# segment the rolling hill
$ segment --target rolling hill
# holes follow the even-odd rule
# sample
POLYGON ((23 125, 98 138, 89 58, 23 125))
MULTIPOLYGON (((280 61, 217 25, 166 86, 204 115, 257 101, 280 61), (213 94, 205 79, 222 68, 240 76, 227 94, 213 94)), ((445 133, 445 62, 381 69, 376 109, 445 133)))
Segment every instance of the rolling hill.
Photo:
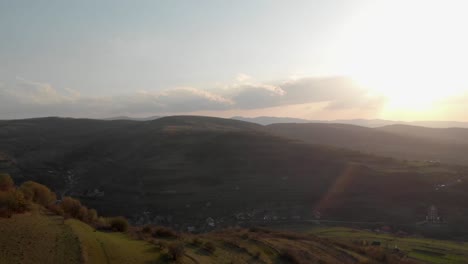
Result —
POLYGON ((342 124, 327 124, 311 123, 309 124, 273 124, 266 127, 272 132, 278 135, 295 139, 314 144, 322 144, 351 149, 364 152, 401 159, 416 160, 430 160, 463 165, 468 165, 468 158, 465 154, 468 150, 468 129, 459 128, 445 129, 440 129, 410 126, 404 125, 395 125, 378 128, 370 128, 352 125, 342 124))
MULTIPOLYGON (((84 203, 105 215, 125 215, 137 223, 151 222, 173 226, 183 230, 191 226, 203 231, 218 227, 264 222, 271 218, 287 222, 313 218, 318 210, 325 219, 351 221, 383 221, 412 224, 424 219, 428 205, 436 204, 447 219, 461 221, 468 218, 468 214, 461 210, 467 206, 468 186, 465 180, 468 170, 462 166, 405 162, 327 146, 307 144, 303 142, 271 134, 270 127, 235 120, 192 116, 173 116, 150 121, 117 120, 113 121, 52 118, 6 121, 0 123, 0 151, 3 157, 2 170, 10 172, 17 182, 31 179, 50 186, 59 194, 76 196, 84 203), (211 217, 214 222, 206 224, 211 217)), ((358 135, 363 128, 351 127, 358 135)), ((390 138, 401 138, 388 133, 390 138)), ((372 137, 364 136, 363 141, 372 137)))
POLYGON ((263 125, 268 125, 282 123, 315 123, 338 124, 347 124, 351 125, 367 127, 372 128, 376 128, 386 126, 398 125, 411 126, 418 126, 432 128, 468 128, 468 122, 446 121, 415 121, 411 122, 403 121, 398 121, 379 119, 349 119, 327 120, 314 120, 297 118, 287 117, 260 116, 256 117, 248 117, 236 116, 231 118, 244 121, 251 122, 263 125))
POLYGON ((391 125, 378 128, 378 130, 400 135, 412 137, 416 137, 430 140, 435 141, 440 141, 445 142, 449 144, 468 144, 468 129, 464 128, 431 128, 418 126, 398 125, 391 125))

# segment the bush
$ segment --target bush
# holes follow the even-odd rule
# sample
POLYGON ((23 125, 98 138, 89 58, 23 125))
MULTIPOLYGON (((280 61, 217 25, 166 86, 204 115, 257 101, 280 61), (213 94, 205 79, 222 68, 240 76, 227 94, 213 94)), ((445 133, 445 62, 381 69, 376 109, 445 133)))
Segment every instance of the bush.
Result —
POLYGON ((0 192, 0 209, 1 209, 3 213, 1 213, 5 216, 9 217, 14 212, 23 212, 25 211, 27 207, 27 203, 22 193, 17 190, 11 190, 7 191, 4 191, 0 192))
POLYGON ((12 216, 13 212, 8 208, 4 207, 0 207, 0 217, 5 218, 10 218, 12 216))
POLYGON ((147 234, 152 232, 152 227, 148 225, 147 225, 142 228, 142 232, 147 234))
POLYGON ((172 260, 177 261, 181 259, 184 255, 185 253, 185 249, 183 243, 179 242, 175 242, 177 243, 173 243, 169 244, 168 249, 168 253, 172 260))
POLYGON ((126 218, 122 217, 115 217, 110 219, 109 220, 109 224, 112 230, 114 230, 120 232, 125 232, 128 230, 129 224, 126 218))
POLYGON ((384 249, 375 247, 367 247, 365 250, 365 254, 373 259, 380 261, 385 261, 387 257, 387 255, 384 249))
POLYGON ((9 191, 15 188, 14 183, 14 182, 9 174, 5 174, 1 173, 0 176, 0 191, 9 191))
POLYGON ((196 237, 192 239, 192 245, 196 246, 200 246, 202 243, 202 241, 197 237, 196 237))
POLYGON ((177 232, 170 228, 166 227, 158 227, 154 230, 153 235, 153 237, 157 237, 172 238, 176 238, 180 236, 177 233, 177 232))
POLYGON ((152 244, 153 243, 159 250, 161 250, 167 247, 168 246, 166 242, 162 241, 153 240, 152 244))
POLYGON ((205 250, 211 254, 213 254, 214 253, 216 249, 215 245, 211 242, 206 242, 203 247, 205 250))
POLYGON ((26 200, 31 201, 44 206, 48 206, 54 202, 56 201, 56 195, 49 188, 44 185, 31 181, 27 181, 20 186, 20 191, 22 191, 26 200))
POLYGON ((87 222, 90 223, 97 223, 98 221, 98 214, 96 210, 94 209, 89 209, 87 213, 87 222))
POLYGON ((66 197, 62 199, 61 206, 64 212, 65 217, 69 217, 79 219, 80 215, 80 213, 84 213, 80 210, 82 206, 80 201, 70 197, 66 197))
POLYGON ((291 263, 298 264, 307 263, 307 261, 303 260, 303 259, 300 254, 295 250, 291 249, 287 249, 282 252, 281 253, 281 258, 291 263))
POLYGON ((64 215, 64 211, 62 207, 60 205, 56 204, 52 204, 47 207, 51 212, 57 215, 63 216, 64 215))
POLYGON ((83 222, 88 222, 88 211, 89 211, 87 207, 83 206, 81 206, 79 210, 78 217, 79 220, 83 222))

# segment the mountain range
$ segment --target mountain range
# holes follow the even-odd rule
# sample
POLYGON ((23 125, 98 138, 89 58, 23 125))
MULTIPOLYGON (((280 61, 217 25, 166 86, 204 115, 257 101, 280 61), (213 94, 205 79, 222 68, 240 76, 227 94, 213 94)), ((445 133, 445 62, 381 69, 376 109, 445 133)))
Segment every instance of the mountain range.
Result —
POLYGON ((350 119, 328 120, 312 120, 296 118, 286 117, 273 117, 263 116, 250 118, 246 117, 236 116, 231 118, 233 119, 256 123, 263 125, 268 125, 278 123, 333 123, 348 124, 373 128, 397 124, 404 125, 420 126, 434 128, 468 128, 468 122, 446 121, 415 121, 411 122, 401 121, 397 121, 378 119, 350 119))

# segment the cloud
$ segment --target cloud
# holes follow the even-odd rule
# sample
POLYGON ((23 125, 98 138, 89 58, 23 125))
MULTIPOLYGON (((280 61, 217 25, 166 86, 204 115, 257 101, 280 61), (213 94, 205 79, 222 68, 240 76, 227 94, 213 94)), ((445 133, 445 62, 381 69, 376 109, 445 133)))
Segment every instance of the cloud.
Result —
POLYGON ((235 103, 231 100, 222 96, 211 92, 190 87, 180 87, 157 92, 145 91, 141 91, 133 95, 121 96, 113 98, 113 100, 119 107, 113 111, 120 111, 131 114, 148 113, 153 113, 184 112, 196 111, 202 109, 219 110, 228 108, 235 103))
POLYGON ((360 107, 367 108, 379 108, 385 101, 384 97, 370 95, 368 91, 356 85, 351 79, 344 77, 309 78, 280 81, 275 85, 254 85, 252 84, 240 87, 239 92, 233 97, 236 105, 242 108, 252 109, 262 107, 269 107, 307 103, 328 102, 327 108, 332 109, 340 109, 360 107))
POLYGON ((204 111, 248 110, 266 108, 272 108, 292 105, 314 103, 324 103, 323 110, 342 110, 358 108, 368 110, 377 109, 385 104, 385 98, 369 95, 367 91, 354 84, 350 79, 342 77, 314 78, 303 78, 291 80, 281 80, 268 83, 260 82, 245 74, 239 74, 233 83, 219 87, 208 89, 200 89, 192 87, 178 87, 159 91, 145 90, 123 95, 113 95, 97 97, 82 95, 78 92, 70 89, 58 89, 47 83, 31 81, 23 78, 17 78, 15 82, 0 84, 0 118, 22 118, 38 116, 104 117, 122 115, 140 116, 149 115, 185 113, 204 111))
POLYGON ((22 78, 17 78, 16 82, 11 85, 0 85, 0 118, 21 118, 37 116, 56 116, 89 117, 101 117, 124 114, 130 115, 187 112, 196 111, 202 109, 216 110, 227 109, 235 103, 232 100, 211 92, 190 87, 181 87, 164 90, 159 92, 149 91, 141 91, 131 94, 114 96, 96 97, 83 96, 74 90, 66 89, 56 89, 49 84, 30 81, 22 78))

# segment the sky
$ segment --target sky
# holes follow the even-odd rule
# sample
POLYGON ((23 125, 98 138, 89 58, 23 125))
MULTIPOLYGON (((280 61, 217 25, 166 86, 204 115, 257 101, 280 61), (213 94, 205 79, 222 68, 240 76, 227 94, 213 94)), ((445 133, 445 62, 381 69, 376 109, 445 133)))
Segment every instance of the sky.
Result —
POLYGON ((103 118, 117 116, 141 117, 159 115, 192 114, 226 117, 237 116, 285 116, 318 120, 368 118, 377 118, 407 121, 420 120, 443 120, 468 121, 468 46, 466 1, 399 0, 387 1, 382 0, 232 1, 136 1, 0 0, 0 119, 9 119, 50 116, 103 118))

